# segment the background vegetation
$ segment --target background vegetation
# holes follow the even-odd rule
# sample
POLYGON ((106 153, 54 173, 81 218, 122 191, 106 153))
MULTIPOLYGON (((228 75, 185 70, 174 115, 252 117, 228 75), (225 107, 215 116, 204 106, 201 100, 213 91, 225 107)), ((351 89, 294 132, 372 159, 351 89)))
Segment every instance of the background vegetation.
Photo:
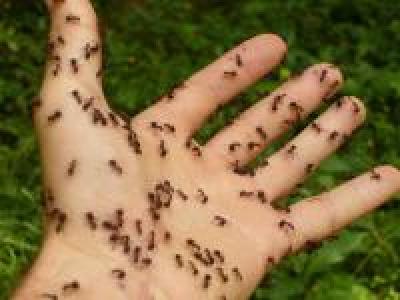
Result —
MULTIPOLYGON (((287 39, 290 47, 289 57, 282 67, 227 107, 217 113, 197 137, 203 142, 239 112, 256 101, 258 92, 270 91, 282 80, 311 64, 322 61, 333 62, 341 67, 347 80, 342 93, 363 97, 369 109, 368 122, 341 151, 323 164, 321 168, 290 201, 331 188, 340 182, 381 163, 390 163, 400 167, 400 50, 400 2, 389 0, 360 0, 356 1, 334 0, 317 1, 309 0, 169 0, 115 1, 99 0, 95 2, 106 28, 107 50, 107 70, 106 89, 115 108, 134 114, 151 104, 153 99, 167 90, 173 83, 184 78, 240 41, 255 34, 270 31, 279 33, 287 39)), ((42 231, 41 227, 39 201, 40 189, 40 169, 35 138, 31 126, 28 105, 40 86, 48 21, 42 2, 38 0, 0 0, 0 299, 7 299, 9 291, 18 283, 21 273, 30 263, 39 250, 42 231)), ((377 212, 359 221, 341 234, 337 240, 325 243, 322 249, 313 253, 303 253, 287 260, 266 278, 254 294, 254 299, 278 300, 291 299, 361 299, 400 299, 400 196, 377 212)))

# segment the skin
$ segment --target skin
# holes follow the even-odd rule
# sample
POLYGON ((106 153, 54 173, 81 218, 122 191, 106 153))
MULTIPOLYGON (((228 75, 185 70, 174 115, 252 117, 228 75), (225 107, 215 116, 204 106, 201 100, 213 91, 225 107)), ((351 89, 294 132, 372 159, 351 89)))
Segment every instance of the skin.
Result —
POLYGON ((400 172, 391 166, 381 166, 342 185, 331 191, 294 204, 289 211, 275 210, 272 203, 291 192, 365 120, 364 105, 356 97, 346 97, 337 102, 286 146, 270 157, 268 165, 258 168, 253 176, 235 173, 294 123, 316 109, 325 98, 332 96, 340 87, 343 77, 338 69, 328 63, 312 66, 246 111, 230 126, 221 131, 204 146, 196 148, 195 143, 185 146, 187 141, 213 111, 275 68, 286 54, 286 45, 278 36, 271 34, 259 35, 245 42, 202 70, 141 114, 125 122, 119 117, 114 125, 102 89, 100 76, 95 75, 101 67, 101 45, 98 51, 92 47, 100 42, 95 14, 88 0, 47 1, 52 21, 50 40, 56 43, 51 53, 60 56, 60 62, 49 59, 41 92, 33 110, 34 123, 39 136, 44 175, 46 235, 41 253, 12 299, 51 299, 51 295, 73 299, 217 299, 247 299, 262 277, 285 256, 335 233, 355 219, 381 205, 400 189, 400 172), (168 180, 174 191, 164 185, 157 190, 164 204, 170 196, 170 206, 155 211, 161 215, 159 221, 151 218, 148 192, 155 192, 155 185, 168 180), (187 239, 194 239, 201 247, 201 256, 206 257, 205 249, 220 250, 224 257, 223 264, 214 253, 214 264, 205 265, 195 258, 193 248, 187 245, 187 239), (111 233, 130 236, 130 248, 124 253, 122 242, 110 242, 111 233), (117 209, 122 209, 121 226, 114 230, 104 229, 102 223, 106 220, 117 223, 117 209), (134 263, 134 247, 141 247, 141 258, 152 258, 152 263, 147 266, 141 261, 134 263), (95 107, 107 119, 103 127, 101 118, 97 123, 93 121, 95 107), (92 228, 86 216, 88 212, 93 212, 96 229, 92 228), (155 232, 155 246, 149 250, 151 231, 155 232), (142 235, 137 232, 134 222, 141 219, 142 235), (85 111, 83 107, 90 97, 94 97, 93 104, 85 111), (88 41, 92 48, 86 60, 84 48, 88 41), (67 14, 79 16, 80 20, 66 21, 67 14), (209 286, 205 288, 205 274, 211 274, 209 286), (229 281, 224 282, 218 267, 222 268, 229 281), (70 63, 71 58, 77 58, 77 71, 70 63), (65 224, 58 228, 63 212, 66 216, 65 224), (75 280, 79 282, 79 288, 67 287, 75 280), (123 271, 125 276, 118 278, 116 269, 123 271), (161 155, 161 140, 165 147, 165 155, 161 155), (230 150, 231 143, 239 143, 234 150, 230 150), (195 276, 190 260, 199 272, 195 276), (187 194, 187 199, 178 193, 178 189, 187 194), (173 125, 175 130, 168 129, 165 124, 173 125), (172 235, 165 240, 165 231, 172 235))

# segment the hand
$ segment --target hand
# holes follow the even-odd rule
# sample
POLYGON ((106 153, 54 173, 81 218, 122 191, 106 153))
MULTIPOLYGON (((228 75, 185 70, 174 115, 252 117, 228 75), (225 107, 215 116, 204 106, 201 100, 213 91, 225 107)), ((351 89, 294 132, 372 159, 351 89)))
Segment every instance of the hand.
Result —
POLYGON ((204 147, 197 145, 190 137, 218 106, 225 103, 276 67, 286 53, 286 45, 279 37, 269 34, 257 36, 245 42, 174 89, 153 106, 131 120, 122 119, 108 108, 101 86, 101 44, 94 11, 87 0, 55 0, 47 2, 52 19, 49 47, 49 59, 40 96, 33 102, 33 117, 39 135, 44 173, 44 209, 46 217, 46 236, 41 254, 13 299, 59 299, 67 296, 72 299, 244 299, 248 297, 264 274, 285 256, 333 234, 356 218, 380 205, 400 188, 400 172, 391 166, 379 167, 331 191, 293 205, 287 210, 277 210, 272 203, 289 193, 351 134, 365 119, 365 110, 361 102, 353 97, 345 97, 337 102, 294 139, 253 172, 245 167, 260 151, 298 121, 317 108, 321 101, 334 95, 342 83, 341 75, 337 68, 327 64, 313 66, 289 81, 241 115, 234 123, 211 139, 204 147))

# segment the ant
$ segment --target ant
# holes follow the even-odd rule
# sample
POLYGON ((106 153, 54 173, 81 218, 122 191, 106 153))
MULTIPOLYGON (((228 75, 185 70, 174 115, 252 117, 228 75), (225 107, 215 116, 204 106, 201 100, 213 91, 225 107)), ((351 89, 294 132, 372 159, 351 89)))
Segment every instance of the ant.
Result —
POLYGON ((183 191, 178 189, 177 191, 176 189, 177 194, 183 199, 181 200, 187 201, 188 199, 188 195, 186 195, 183 191))
POLYGON ((76 58, 72 58, 70 61, 70 63, 73 73, 76 74, 79 72, 78 62, 76 58))
POLYGON ((160 157, 165 158, 167 156, 168 152, 167 148, 166 150, 165 141, 163 140, 161 140, 159 147, 160 153, 160 157))
POLYGON ((172 236, 170 232, 168 231, 167 230, 164 234, 164 240, 167 242, 171 240, 172 236))
POLYGON ((175 126, 171 125, 172 124, 165 123, 164 126, 169 132, 174 133, 176 132, 176 130, 175 126))
POLYGON ((242 192, 241 190, 239 194, 240 196, 241 197, 251 197, 255 194, 253 193, 255 192, 249 191, 242 190, 242 192))
POLYGON ((293 231, 295 229, 293 224, 285 220, 281 220, 279 223, 279 228, 282 229, 287 226, 289 229, 293 231))
POLYGON ((294 153, 297 148, 297 146, 295 145, 291 145, 287 151, 288 154, 294 154, 294 153))
POLYGON ((275 258, 271 256, 268 256, 267 259, 268 263, 273 264, 275 264, 275 258))
POLYGON ((306 168, 306 172, 307 174, 311 173, 314 167, 314 164, 310 163, 308 164, 307 164, 306 168))
POLYGON ((214 256, 221 262, 219 263, 224 263, 225 261, 225 259, 220 250, 214 250, 214 256))
POLYGON ((48 116, 48 121, 49 123, 53 123, 58 120, 62 117, 62 112, 60 110, 56 110, 52 115, 48 116))
POLYGON ((238 75, 236 71, 224 71, 224 77, 229 78, 233 78, 237 76, 238 75))
POLYGON ((238 54, 236 54, 235 58, 236 64, 238 67, 242 67, 243 66, 243 62, 242 57, 238 54))
POLYGON ((119 127, 119 123, 118 119, 114 113, 110 112, 109 111, 108 115, 113 125, 117 127, 118 125, 119 127))
POLYGON ((335 130, 336 131, 331 132, 329 135, 329 140, 333 141, 339 136, 339 132, 335 130))
POLYGON ((70 14, 66 16, 66 22, 69 23, 78 23, 80 21, 80 17, 79 16, 75 16, 75 15, 70 14))
POLYGON ((210 274, 206 274, 204 277, 203 283, 203 287, 204 289, 208 289, 211 284, 211 282, 212 276, 210 274))
POLYGON ((198 189, 198 193, 200 194, 201 198, 201 202, 202 204, 206 204, 208 201, 208 197, 202 189, 198 189))
POLYGON ((156 129, 161 131, 163 130, 163 126, 159 125, 157 122, 153 121, 150 123, 151 128, 156 129))
POLYGON ((326 69, 322 70, 322 71, 319 79, 320 83, 324 82, 327 76, 328 72, 328 71, 329 70, 326 69))
POLYGON ((286 94, 278 94, 280 95, 276 95, 273 99, 272 107, 272 111, 275 112, 278 110, 278 106, 282 101, 285 96, 286 98, 286 94))
POLYGON ((267 135, 264 129, 260 126, 258 126, 257 128, 256 126, 256 131, 259 136, 264 140, 268 139, 267 138, 267 135))
POLYGON ((46 298, 52 300, 58 300, 58 296, 55 294, 53 294, 45 293, 41 295, 42 298, 46 298))
POLYGON ((118 175, 122 175, 123 171, 121 166, 118 164, 116 160, 109 160, 109 165, 118 175))
POLYGON ((72 160, 69 165, 67 172, 67 175, 70 177, 74 175, 77 165, 77 160, 72 160))
POLYGON ((318 124, 315 122, 314 121, 311 125, 312 129, 314 129, 317 133, 321 133, 322 129, 319 124, 318 124))
POLYGON ((108 220, 102 222, 102 227, 107 230, 113 231, 117 231, 118 230, 118 226, 114 224, 110 221, 106 221, 108 220))
POLYGON ((121 280, 125 278, 126 276, 126 272, 124 270, 120 269, 113 269, 111 272, 112 274, 116 276, 117 279, 121 280))
POLYGON ((141 247, 137 246, 134 248, 133 255, 133 260, 136 265, 139 261, 140 256, 141 252, 141 247))
POLYGON ((223 283, 227 283, 229 280, 228 276, 224 273, 223 268, 219 267, 217 268, 216 269, 218 274, 221 279, 221 280, 223 283))
POLYGON ((371 173, 371 179, 375 180, 379 180, 381 179, 381 175, 375 170, 372 170, 371 173))
POLYGON ((149 241, 148 248, 149 251, 153 251, 155 248, 155 232, 153 231, 150 232, 150 237, 149 241))
POLYGON ((206 255, 208 262, 211 265, 213 265, 215 261, 209 249, 207 247, 204 251, 206 255))
POLYGON ((52 72, 54 77, 58 76, 58 75, 61 70, 61 64, 59 63, 57 63, 55 68, 54 68, 52 72))
POLYGON ((192 239, 187 239, 186 242, 187 245, 194 248, 199 251, 201 247, 192 239))
POLYGON ((60 233, 63 229, 67 220, 67 215, 63 212, 59 212, 58 215, 58 222, 56 228, 56 233, 60 233))
POLYGON ((229 151, 232 152, 236 151, 236 148, 240 147, 242 145, 238 142, 234 142, 230 144, 229 147, 229 151))
POLYGON ((265 202, 266 204, 267 200, 266 195, 264 191, 261 190, 257 192, 257 197, 260 201, 260 202, 264 204, 265 202))
POLYGON ((32 101, 31 106, 31 110, 32 114, 39 108, 42 106, 42 101, 39 97, 35 97, 32 101))
POLYGON ((248 148, 251 152, 252 151, 256 148, 259 147, 257 148, 261 147, 261 144, 256 142, 249 142, 248 144, 248 148))
POLYGON ((142 262, 143 265, 148 267, 149 266, 152 264, 152 259, 150 258, 144 258, 143 257, 142 262))
POLYGON ((360 108, 358 103, 354 101, 351 101, 353 106, 353 110, 355 114, 358 114, 360 112, 360 108))
POLYGON ((139 219, 138 218, 135 222, 135 227, 138 234, 138 235, 142 235, 142 221, 139 219))
POLYGON ((188 262, 190 267, 192 271, 192 273, 195 277, 196 276, 199 274, 199 271, 195 264, 190 260, 188 262))
POLYGON ((234 267, 232 270, 232 271, 238 280, 241 281, 243 280, 243 277, 241 273, 238 268, 239 267, 234 267))
POLYGON ((80 288, 80 283, 77 281, 75 280, 70 283, 64 284, 63 288, 62 288, 64 292, 71 290, 79 290, 80 288))
POLYGON ((58 35, 57 40, 59 43, 59 44, 64 45, 65 45, 65 39, 60 35, 58 35))
POLYGON ((86 218, 86 219, 89 225, 92 230, 96 230, 97 228, 97 224, 96 219, 93 213, 94 212, 88 212, 85 214, 86 218))
POLYGON ((75 89, 75 91, 74 89, 71 93, 73 97, 74 97, 78 104, 81 104, 82 102, 82 97, 80 95, 79 91, 75 89))
POLYGON ((217 215, 214 218, 214 219, 217 223, 217 225, 222 227, 226 225, 227 224, 227 220, 224 217, 217 215))
POLYGON ((93 104, 94 100, 94 97, 89 97, 91 98, 88 98, 82 107, 83 111, 87 111, 93 104))
POLYGON ((178 267, 181 268, 183 267, 183 263, 182 256, 180 254, 176 254, 175 257, 176 262, 178 267))

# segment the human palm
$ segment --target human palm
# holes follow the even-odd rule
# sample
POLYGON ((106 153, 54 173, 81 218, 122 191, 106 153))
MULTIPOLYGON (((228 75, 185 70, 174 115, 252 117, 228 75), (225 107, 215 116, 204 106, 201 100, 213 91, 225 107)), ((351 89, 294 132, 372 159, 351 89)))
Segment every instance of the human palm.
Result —
POLYGON ((346 97, 338 101, 320 117, 255 171, 246 168, 246 164, 265 147, 299 120, 306 116, 340 87, 342 80, 339 69, 327 64, 316 65, 286 83, 245 112, 232 124, 214 137, 204 146, 200 146, 190 137, 213 111, 273 69, 285 55, 286 46, 280 38, 271 34, 261 35, 247 41, 172 90, 157 103, 131 120, 118 116, 107 106, 101 87, 101 45, 94 11, 87 0, 55 0, 47 2, 52 18, 48 61, 45 78, 39 98, 33 102, 33 115, 40 141, 44 173, 44 210, 46 218, 46 236, 41 254, 16 293, 14 299, 97 299, 244 299, 248 297, 264 274, 283 257, 307 246, 311 246, 382 203, 400 188, 400 173, 391 166, 379 167, 329 192, 300 202, 287 209, 277 209, 274 202, 289 193, 352 133, 364 121, 365 111, 361 102, 353 97, 346 97))

